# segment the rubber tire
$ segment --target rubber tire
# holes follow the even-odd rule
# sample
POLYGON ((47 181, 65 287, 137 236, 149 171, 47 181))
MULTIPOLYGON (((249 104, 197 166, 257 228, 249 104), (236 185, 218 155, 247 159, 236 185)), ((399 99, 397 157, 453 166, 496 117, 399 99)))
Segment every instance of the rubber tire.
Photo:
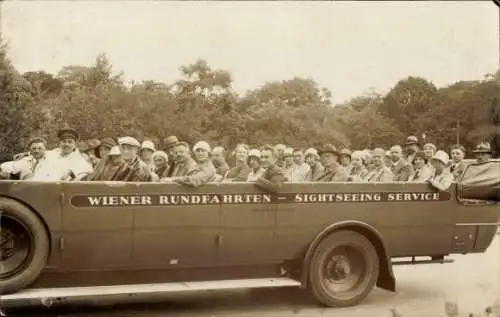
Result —
POLYGON ((378 277, 380 261, 376 250, 372 243, 363 235, 354 231, 340 230, 332 233, 325 237, 317 246, 313 254, 309 268, 309 284, 311 292, 316 299, 324 305, 331 307, 347 307, 356 305, 363 301, 371 291, 375 285, 378 277), (366 273, 363 279, 358 283, 364 286, 350 299, 343 299, 332 297, 324 287, 321 280, 320 273, 320 269, 324 264, 325 259, 333 249, 344 245, 350 245, 355 246, 364 253, 366 273))
POLYGON ((0 294, 5 294, 17 292, 25 288, 34 282, 39 276, 46 265, 50 250, 50 243, 48 233, 44 225, 36 214, 31 209, 16 201, 5 198, 0 198, 0 215, 7 215, 24 225, 30 232, 32 239, 31 250, 29 254, 31 258, 25 269, 17 274, 6 279, 0 280, 0 294))

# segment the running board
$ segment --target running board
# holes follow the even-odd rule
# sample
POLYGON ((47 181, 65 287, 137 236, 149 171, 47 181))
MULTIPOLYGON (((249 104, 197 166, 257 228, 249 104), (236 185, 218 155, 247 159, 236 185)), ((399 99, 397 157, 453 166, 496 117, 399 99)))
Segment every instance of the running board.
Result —
POLYGON ((411 260, 405 261, 392 261, 392 265, 408 265, 427 264, 436 264, 453 263, 455 259, 449 259, 439 258, 428 260, 417 260, 413 257, 411 260))
POLYGON ((16 293, 4 295, 0 295, 0 307, 9 308, 31 306, 50 306, 70 302, 98 303, 101 297, 114 298, 113 303, 121 300, 144 295, 146 299, 156 295, 162 295, 176 293, 217 290, 245 289, 264 288, 287 287, 297 287, 302 284, 295 280, 288 278, 267 278, 265 279, 248 279, 194 282, 168 283, 142 284, 111 286, 79 287, 41 288, 27 289, 16 293))

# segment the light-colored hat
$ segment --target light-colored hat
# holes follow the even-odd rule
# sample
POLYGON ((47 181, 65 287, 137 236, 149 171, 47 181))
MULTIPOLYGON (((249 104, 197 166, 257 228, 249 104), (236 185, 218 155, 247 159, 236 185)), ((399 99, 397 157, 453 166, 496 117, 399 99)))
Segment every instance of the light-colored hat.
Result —
POLYGON ((428 147, 433 148, 431 149, 435 150, 438 148, 432 143, 427 143, 423 146, 423 150, 424 149, 428 147))
POLYGON ((441 162, 445 165, 448 165, 449 161, 449 156, 446 152, 439 150, 441 151, 437 151, 433 157, 432 156, 431 160, 437 160, 441 162))
POLYGON ((305 155, 305 156, 312 155, 317 157, 318 155, 318 151, 314 148, 310 148, 306 150, 305 155))
POLYGON ((147 149, 152 151, 155 152, 156 150, 155 146, 153 142, 149 140, 145 140, 145 142, 144 140, 141 146, 141 149, 147 149))
POLYGON ((278 144, 275 146, 275 150, 277 151, 280 150, 285 151, 287 149, 286 145, 282 144, 278 144))
POLYGON ((225 151, 224 147, 218 146, 216 148, 215 146, 212 150, 212 153, 224 153, 225 151))
POLYGON ((351 155, 351 158, 355 158, 356 157, 361 159, 364 160, 364 157, 367 155, 362 151, 353 151, 351 155))
POLYGON ((372 156, 379 155, 383 157, 387 156, 386 155, 386 151, 383 150, 385 149, 380 148, 376 148, 372 151, 372 155, 374 155, 372 156))
POLYGON ((124 136, 126 137, 119 138, 118 141, 119 145, 126 145, 133 146, 139 148, 140 148, 141 145, 138 140, 134 138, 129 136, 124 136))
POLYGON ((347 156, 351 157, 351 155, 352 155, 350 150, 346 148, 345 148, 341 150, 340 153, 343 156, 347 156))
POLYGON ((283 155, 286 156, 292 156, 293 154, 293 149, 289 148, 286 148, 284 151, 283 155))
POLYGON ((119 146, 113 146, 109 152, 108 155, 113 155, 117 156, 122 154, 121 153, 119 146))
POLYGON ((211 152, 211 147, 207 142, 203 141, 198 141, 193 147, 193 151, 196 151, 198 149, 203 149, 208 152, 211 152))
POLYGON ((252 157, 251 156, 255 157, 260 158, 261 154, 261 152, 257 149, 251 149, 248 154, 248 157, 252 157))
POLYGON ((487 153, 492 154, 492 152, 490 144, 487 142, 483 142, 479 144, 478 144, 476 148, 473 152, 474 153, 487 153))
POLYGON ((158 156, 162 158, 166 161, 168 161, 168 154, 166 152, 162 151, 157 151, 152 154, 153 161, 157 156, 158 156))

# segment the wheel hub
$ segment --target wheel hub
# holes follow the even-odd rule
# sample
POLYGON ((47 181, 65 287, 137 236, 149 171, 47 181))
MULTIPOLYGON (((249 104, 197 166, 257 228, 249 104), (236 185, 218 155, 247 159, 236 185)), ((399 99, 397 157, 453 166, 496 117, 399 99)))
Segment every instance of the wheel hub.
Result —
POLYGON ((350 248, 340 248, 333 251, 329 260, 327 261, 324 273, 325 285, 333 292, 338 294, 343 292, 347 292, 356 287, 356 286, 361 279, 365 271, 358 251, 350 248))
POLYGON ((11 218, 3 216, 4 217, 0 217, 0 278, 7 278, 16 275, 18 272, 23 270, 30 256, 31 243, 30 238, 23 225, 11 218))
POLYGON ((4 261, 13 256, 15 247, 15 243, 14 236, 13 232, 7 229, 0 229, 0 261, 4 261))

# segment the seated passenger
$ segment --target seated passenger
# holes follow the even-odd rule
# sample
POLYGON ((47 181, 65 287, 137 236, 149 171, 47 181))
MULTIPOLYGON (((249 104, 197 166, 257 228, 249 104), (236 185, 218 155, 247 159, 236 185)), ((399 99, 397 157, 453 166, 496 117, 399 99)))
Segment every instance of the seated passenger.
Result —
POLYGON ((93 172, 93 168, 91 165, 79 151, 77 148, 77 143, 79 136, 75 130, 68 128, 59 130, 58 135, 60 147, 46 152, 46 159, 40 163, 41 166, 34 172, 31 180, 36 181, 65 181, 80 180, 93 172))
POLYGON ((337 151, 336 147, 330 144, 326 144, 323 148, 319 153, 322 163, 324 167, 324 173, 315 181, 324 182, 345 182, 349 179, 345 168, 338 163, 338 158, 340 157, 341 153, 337 151))
POLYGON ((147 165, 141 160, 139 156, 139 152, 141 145, 138 140, 132 137, 128 136, 127 137, 123 137, 118 140, 119 145, 122 158, 126 165, 125 171, 120 171, 120 175, 117 175, 118 181, 139 182, 148 182, 152 181, 153 177, 151 171, 147 165))
POLYGON ((363 155, 363 163, 366 169, 366 173, 362 176, 362 181, 368 181, 375 173, 375 166, 373 162, 372 151, 368 150, 364 150, 362 151, 363 155))
POLYGON ((119 146, 114 146, 107 152, 105 157, 101 159, 96 168, 94 172, 83 180, 92 181, 116 181, 123 180, 123 174, 127 174, 130 170, 125 162, 121 156, 121 152, 119 146))
POLYGON ((194 145, 193 150, 196 160, 198 163, 196 167, 192 170, 185 176, 174 177, 170 180, 176 183, 186 185, 193 187, 198 187, 210 182, 214 182, 216 178, 216 171, 211 160, 210 156, 211 152, 211 148, 208 143, 203 141, 199 141, 194 145))
POLYGON ((458 180, 462 175, 467 167, 468 164, 464 161, 465 153, 465 148, 461 145, 457 144, 451 147, 451 157, 453 162, 450 166, 450 171, 453 175, 454 177, 454 181, 458 181, 458 180))
POLYGON ((247 159, 248 166, 251 168, 251 171, 247 178, 247 182, 254 182, 258 180, 263 174, 265 170, 260 166, 260 158, 261 154, 259 150, 255 149, 253 149, 249 151, 247 159))
POLYGON ((385 151, 381 148, 377 148, 373 150, 372 159, 374 166, 374 170, 367 179, 367 181, 372 182, 392 182, 394 178, 392 171, 385 164, 385 151))
POLYGON ((224 177, 224 181, 246 182, 247 178, 250 173, 250 169, 247 163, 247 158, 249 150, 248 146, 245 144, 240 144, 236 146, 236 147, 233 153, 236 159, 236 166, 232 168, 231 167, 224 177))
POLYGON ((30 150, 27 155, 17 160, 2 163, 0 166, 0 173, 2 173, 2 179, 8 179, 27 180, 31 178, 36 171, 40 168, 41 164, 46 158, 46 147, 47 143, 45 139, 39 138, 34 138, 29 141, 29 146, 30 150))
POLYGON ((441 191, 445 191, 449 189, 453 182, 453 176, 449 170, 446 166, 448 165, 449 161, 449 157, 447 153, 443 151, 437 151, 435 155, 431 158, 431 163, 434 169, 434 173, 428 181, 432 187, 436 188, 441 191))
POLYGON ((191 156, 191 152, 189 146, 186 142, 178 142, 175 146, 173 150, 174 154, 174 168, 172 169, 170 177, 163 178, 162 181, 167 182, 172 182, 171 178, 185 176, 197 167, 197 163, 191 156))
POLYGON ((354 151, 351 155, 351 167, 350 172, 348 176, 348 181, 355 182, 359 182, 363 181, 364 177, 368 173, 364 165, 363 160, 363 153, 360 151, 354 151))
POLYGON ((224 176, 229 171, 229 167, 226 161, 225 156, 225 149, 222 147, 218 146, 213 149, 212 152, 211 158, 215 168, 218 175, 224 176))
POLYGON ((99 159, 104 159, 110 151, 114 146, 118 146, 115 140, 111 138, 105 138, 103 139, 102 139, 100 144, 95 150, 95 151, 94 155, 99 159))
POLYGON ((473 152, 475 154, 477 163, 480 164, 487 162, 491 159, 493 152, 492 152, 490 144, 488 142, 484 142, 479 144, 473 152))
POLYGON ((319 159, 319 156, 317 150, 313 148, 310 148, 306 150, 305 155, 305 161, 310 167, 309 173, 308 173, 305 180, 310 182, 314 181, 324 173, 324 168, 321 163, 319 159))
POLYGON ((283 184, 286 180, 285 173, 283 169, 279 167, 275 164, 276 158, 273 147, 266 145, 261 149, 260 154, 260 158, 261 166, 265 169, 261 177, 255 182, 255 186, 268 192, 277 193, 283 184))
POLYGON ((97 168, 96 167, 100 160, 96 155, 97 150, 101 144, 101 141, 96 139, 91 139, 86 142, 86 148, 83 152, 86 156, 87 157, 87 161, 91 164, 93 168, 97 168))
POLYGON ((409 181, 414 182, 424 182, 430 179, 431 178, 433 173, 431 169, 429 168, 426 156, 424 152, 423 151, 419 151, 417 152, 416 152, 414 157, 413 166, 415 166, 414 172, 412 174, 409 179, 409 181))
POLYGON ((340 151, 341 154, 339 159, 340 165, 344 167, 346 171, 347 174, 349 174, 352 167, 351 162, 352 158, 352 154, 350 150, 346 148, 345 148, 340 151))
POLYGON ((169 158, 166 152, 162 151, 157 151, 153 153, 152 158, 153 162, 155 166, 153 171, 158 177, 160 179, 168 176, 169 164, 169 158))
POLYGON ((404 158, 402 149, 400 145, 396 145, 391 147, 390 152, 391 157, 393 164, 392 162, 391 170, 394 176, 394 181, 399 182, 404 182, 408 181, 410 177, 413 173, 413 167, 412 162, 407 162, 404 158))
POLYGON ((155 167, 154 162, 152 156, 155 151, 156 153, 156 148, 154 143, 150 140, 144 140, 141 146, 139 156, 140 158, 146 165, 151 172, 154 172, 155 167))
POLYGON ((308 177, 310 173, 310 169, 311 169, 310 165, 305 162, 305 157, 304 153, 302 149, 296 149, 294 150, 293 151, 293 159, 295 167, 292 171, 290 176, 290 181, 293 182, 301 182, 308 181, 308 177))

